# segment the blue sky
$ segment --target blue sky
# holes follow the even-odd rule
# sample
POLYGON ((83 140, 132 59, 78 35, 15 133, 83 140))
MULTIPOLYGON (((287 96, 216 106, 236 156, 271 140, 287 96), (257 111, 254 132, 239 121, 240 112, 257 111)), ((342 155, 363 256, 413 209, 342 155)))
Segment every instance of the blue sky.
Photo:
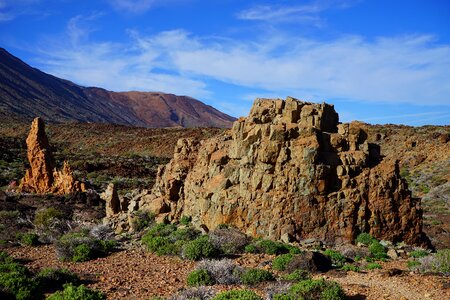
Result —
POLYGON ((234 116, 247 115, 255 97, 285 97, 289 95, 303 100, 333 103, 342 121, 360 120, 372 123, 398 123, 412 125, 435 124, 450 125, 450 1, 446 0, 323 0, 301 1, 177 0, 77 0, 0 0, 0 45, 29 64, 44 71, 86 86, 97 86, 116 91, 136 90, 143 91, 158 91, 191 96, 234 116))

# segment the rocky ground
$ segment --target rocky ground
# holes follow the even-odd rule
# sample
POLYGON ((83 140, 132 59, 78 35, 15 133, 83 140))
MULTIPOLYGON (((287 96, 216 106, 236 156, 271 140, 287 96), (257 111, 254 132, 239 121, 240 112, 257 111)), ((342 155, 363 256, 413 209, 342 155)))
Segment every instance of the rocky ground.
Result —
MULTIPOLYGON (((196 263, 169 256, 157 256, 148 252, 137 246, 121 251, 115 252, 107 257, 80 263, 62 262, 57 259, 53 246, 46 245, 37 247, 16 247, 7 250, 14 257, 24 261, 27 266, 35 270, 45 267, 60 268, 66 268, 80 275, 82 279, 86 281, 88 286, 105 292, 108 299, 148 299, 152 296, 169 296, 182 289, 187 288, 186 281, 188 273, 194 269, 196 263)), ((406 259, 397 261, 381 263, 384 269, 378 270, 358 272, 332 271, 322 274, 316 274, 315 278, 324 278, 336 281, 342 285, 349 299, 385 300, 417 300, 428 299, 441 300, 450 299, 450 285, 447 277, 436 275, 423 275, 410 272, 406 266, 406 259)), ((275 256, 266 255, 246 254, 235 259, 238 264, 247 267, 257 267, 263 265, 268 269, 267 261, 271 261, 275 256)), ((263 283, 250 288, 261 294, 270 287, 270 283, 263 283)), ((234 288, 249 288, 245 286, 220 286, 214 286, 218 290, 222 290, 234 288)))

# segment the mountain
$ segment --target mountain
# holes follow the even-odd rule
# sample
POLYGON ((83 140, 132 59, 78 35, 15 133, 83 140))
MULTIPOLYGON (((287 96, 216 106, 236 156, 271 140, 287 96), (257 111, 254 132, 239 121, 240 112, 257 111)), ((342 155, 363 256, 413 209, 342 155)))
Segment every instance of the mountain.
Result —
POLYGON ((96 122, 148 127, 230 127, 235 119, 191 97, 155 92, 114 92, 95 87, 84 87, 63 79, 58 78, 32 67, 9 53, 4 49, 0 47, 0 115, 16 115, 30 119, 38 116, 50 122, 96 122))

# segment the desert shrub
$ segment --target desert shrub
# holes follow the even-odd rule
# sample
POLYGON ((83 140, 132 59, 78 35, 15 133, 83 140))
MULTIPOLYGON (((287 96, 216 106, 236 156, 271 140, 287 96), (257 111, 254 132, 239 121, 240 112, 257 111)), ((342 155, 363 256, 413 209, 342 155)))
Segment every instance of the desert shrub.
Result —
POLYGON ((200 231, 195 229, 192 227, 188 227, 184 228, 180 228, 173 232, 169 235, 169 239, 173 242, 180 241, 189 241, 193 240, 197 238, 201 235, 200 231))
POLYGON ((275 280, 275 279, 272 273, 266 270, 260 269, 248 269, 244 271, 243 271, 241 275, 240 276, 241 281, 245 284, 252 285, 262 282, 267 281, 271 281, 275 280))
POLYGON ((419 250, 415 250, 409 253, 410 256, 414 258, 419 258, 424 257, 430 254, 428 253, 430 252, 425 251, 427 250, 417 249, 419 250))
POLYGON ((388 258, 388 256, 386 252, 386 248, 379 242, 376 240, 372 242, 369 247, 369 250, 373 258, 378 259, 384 259, 388 258))
POLYGON ((89 234, 93 237, 99 240, 104 240, 109 241, 113 239, 115 234, 111 227, 107 226, 109 225, 98 224, 91 228, 89 234))
POLYGON ((89 232, 86 231, 82 232, 76 232, 65 234, 55 243, 57 255, 60 259, 64 260, 68 260, 76 262, 80 262, 85 261, 106 255, 115 247, 116 243, 114 240, 101 240, 97 239, 89 234, 89 232))
POLYGON ((212 287, 202 286, 199 287, 186 289, 179 292, 177 294, 170 297, 169 300, 209 300, 213 297, 216 292, 212 287))
POLYGON ((232 227, 228 227, 226 228, 217 228, 213 231, 209 233, 209 237, 212 244, 224 254, 230 254, 241 253, 248 244, 250 240, 245 234, 241 232, 237 229, 232 227))
POLYGON ((411 270, 414 270, 418 269, 419 266, 421 266, 421 263, 417 261, 413 260, 412 261, 408 261, 407 263, 407 267, 411 270))
POLYGON ((357 236, 356 241, 358 243, 360 243, 365 245, 368 246, 374 241, 377 240, 368 233, 361 233, 357 236))
POLYGON ((373 262, 372 263, 368 263, 366 266, 366 268, 367 270, 382 269, 382 266, 380 264, 373 262))
POLYGON ((289 254, 283 254, 278 256, 273 260, 272 264, 272 268, 275 270, 284 271, 289 263, 293 260, 294 256, 292 254, 288 253, 289 254))
POLYGON ((31 246, 35 246, 39 244, 39 237, 37 234, 33 233, 26 233, 22 234, 19 234, 18 237, 22 245, 31 246))
POLYGON ((187 282, 188 286, 195 286, 208 285, 212 285, 214 284, 214 280, 206 270, 198 269, 200 270, 195 270, 190 273, 187 278, 187 282))
POLYGON ((276 255, 288 253, 296 254, 297 253, 301 253, 300 249, 290 245, 279 242, 272 241, 270 240, 259 239, 255 240, 244 248, 245 252, 252 253, 264 253, 272 255, 276 255))
POLYGON ((340 285, 335 282, 329 281, 322 279, 317 280, 311 279, 307 279, 309 280, 304 280, 292 285, 288 292, 283 294, 279 294, 274 296, 274 300, 288 300, 307 299, 334 300, 338 300, 345 299, 345 295, 340 285))
POLYGON ((53 207, 49 207, 49 208, 42 209, 36 212, 33 224, 38 227, 48 228, 52 223, 55 219, 63 219, 64 217, 64 213, 57 209, 53 207))
POLYGON ((240 275, 242 272, 242 268, 233 263, 233 261, 229 259, 223 259, 221 260, 203 260, 198 263, 197 269, 206 270, 211 276, 216 283, 228 285, 232 284, 236 284, 240 283, 240 275))
POLYGON ((333 266, 338 267, 338 268, 343 266, 346 260, 346 259, 340 252, 329 249, 328 249, 323 253, 326 255, 331 259, 333 266))
POLYGON ((173 225, 163 224, 156 224, 150 228, 148 232, 142 237, 142 243, 147 246, 149 251, 154 252, 158 255, 172 255, 179 254, 182 249, 184 244, 189 241, 196 239, 200 234, 200 232, 190 227, 178 229, 173 225))
POLYGON ((135 231, 141 231, 154 223, 156 215, 155 213, 147 211, 139 210, 133 214, 132 222, 132 226, 135 231))
POLYGON ((75 274, 66 269, 56 269, 46 268, 48 269, 43 269, 35 276, 35 280, 40 288, 44 290, 57 289, 61 288, 64 284, 71 283, 76 285, 80 283, 79 277, 75 274))
POLYGON ((52 207, 48 208, 42 209, 36 212, 35 217, 33 222, 36 231, 39 236, 39 241, 46 243, 50 243, 54 242, 61 237, 64 233, 68 232, 70 228, 66 219, 65 214, 55 208, 52 207))
POLYGON ((211 258, 218 255, 218 250, 213 246, 209 240, 208 236, 201 236, 196 239, 189 242, 185 244, 183 248, 183 252, 182 256, 187 259, 192 260, 199 260, 203 258, 211 258))
POLYGON ((4 225, 8 225, 15 224, 19 221, 20 213, 20 212, 16 210, 12 211, 8 210, 0 210, 0 224, 4 225))
POLYGON ((311 278, 311 274, 308 271, 300 269, 298 269, 281 277, 282 280, 291 281, 299 281, 309 279, 311 278))
POLYGON ((28 269, 24 266, 16 262, 4 252, 0 252, 0 288, 5 294, 10 296, 14 299, 28 299, 39 298, 40 295, 38 290, 38 286, 34 280, 32 279, 31 274, 28 269))
POLYGON ((438 251, 434 254, 419 258, 418 261, 421 264, 417 268, 417 270, 423 273, 428 272, 432 272, 441 273, 445 275, 450 275, 450 249, 443 249, 438 251))
POLYGON ((357 266, 350 264, 346 264, 342 266, 341 269, 345 271, 348 271, 359 272, 360 270, 361 269, 357 266))
POLYGON ((102 300, 106 299, 105 295, 102 292, 94 290, 88 288, 83 285, 75 286, 69 283, 64 285, 64 291, 59 291, 49 296, 46 300, 102 300))
POLYGON ((192 217, 190 216, 183 216, 180 218, 180 222, 178 222, 182 225, 188 226, 191 222, 192 221, 192 217))
POLYGON ((228 291, 222 292, 216 295, 212 300, 261 300, 263 299, 254 292, 249 290, 230 290, 232 291, 228 291))
POLYGON ((146 233, 145 236, 155 237, 159 236, 162 237, 166 237, 170 235, 172 233, 177 230, 176 225, 172 224, 169 224, 160 223, 152 225, 146 233))

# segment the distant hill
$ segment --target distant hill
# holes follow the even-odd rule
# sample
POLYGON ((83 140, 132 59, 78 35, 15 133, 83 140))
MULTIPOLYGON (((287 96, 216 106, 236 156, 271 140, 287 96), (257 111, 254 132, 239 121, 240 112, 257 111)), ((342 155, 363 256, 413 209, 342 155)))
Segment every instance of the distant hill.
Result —
POLYGON ((191 97, 155 92, 112 92, 98 87, 83 87, 66 80, 50 75, 28 65, 2 48, 0 48, 0 115, 15 115, 29 119, 39 116, 50 122, 96 122, 148 127, 230 127, 235 119, 191 97))

